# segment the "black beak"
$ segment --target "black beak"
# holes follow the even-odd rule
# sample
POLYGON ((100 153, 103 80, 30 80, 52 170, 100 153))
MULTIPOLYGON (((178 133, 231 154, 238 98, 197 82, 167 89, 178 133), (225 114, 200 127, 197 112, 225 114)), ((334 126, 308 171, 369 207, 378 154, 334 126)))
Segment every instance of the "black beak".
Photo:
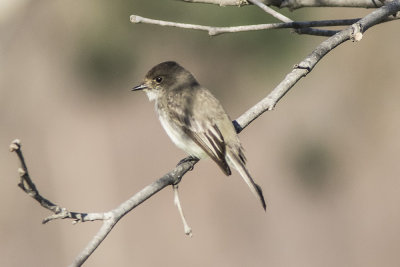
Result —
POLYGON ((133 91, 142 90, 148 88, 145 84, 141 84, 139 85, 134 87, 130 90, 133 91))

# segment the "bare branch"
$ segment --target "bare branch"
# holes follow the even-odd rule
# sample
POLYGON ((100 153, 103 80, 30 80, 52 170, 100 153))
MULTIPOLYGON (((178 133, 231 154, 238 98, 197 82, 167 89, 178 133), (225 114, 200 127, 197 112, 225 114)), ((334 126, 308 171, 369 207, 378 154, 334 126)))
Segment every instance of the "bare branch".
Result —
POLYGON ((21 166, 18 170, 19 175, 20 179, 18 186, 26 193, 38 202, 43 207, 53 212, 54 214, 46 218, 41 222, 44 224, 55 219, 72 219, 76 222, 81 222, 99 220, 104 220, 104 213, 90 213, 70 212, 66 209, 60 206, 53 203, 44 197, 40 194, 37 188, 31 179, 22 153, 20 140, 16 139, 10 144, 10 151, 16 153, 20 161, 21 166))
POLYGON ((332 36, 340 31, 328 30, 326 30, 310 28, 300 28, 295 30, 295 32, 299 34, 303 34, 319 36, 323 36, 328 37, 332 36))
POLYGON ((382 3, 378 0, 323 0, 325 1, 317 0, 282 0, 281 3, 280 8, 288 8, 291 10, 307 7, 342 7, 363 8, 377 8, 382 7, 382 3))
POLYGON ((222 6, 239 6, 248 5, 249 3, 245 0, 181 0, 185 2, 200 3, 214 4, 222 6))
POLYGON ((41 206, 53 212, 54 214, 44 219, 43 223, 56 219, 73 219, 74 223, 98 220, 102 220, 103 224, 98 232, 76 258, 71 266, 81 266, 105 238, 119 220, 126 214, 162 189, 169 185, 174 185, 178 184, 186 172, 192 170, 198 159, 190 157, 181 161, 176 168, 151 184, 147 186, 114 209, 108 212, 100 213, 90 213, 70 212, 66 209, 54 204, 39 194, 39 192, 31 179, 22 153, 20 140, 16 139, 10 144, 10 151, 16 153, 20 161, 21 168, 19 168, 20 180, 18 186, 26 193, 39 202, 41 206))
MULTIPOLYGON (((213 36, 225 33, 233 33, 247 31, 253 31, 275 29, 290 28, 297 29, 313 27, 347 26, 357 22, 361 18, 351 19, 332 20, 310 21, 299 22, 277 23, 266 24, 248 25, 243 26, 221 27, 217 27, 201 25, 181 23, 177 23, 168 21, 158 20, 146 18, 136 15, 131 15, 130 19, 132 23, 139 23, 152 24, 162 26, 175 27, 187 29, 207 31, 210 36, 213 36)), ((299 33, 304 34, 309 34, 326 36, 330 36, 336 33, 331 31, 326 31, 314 29, 313 31, 298 31, 299 33), (319 32, 317 31, 325 32, 325 34, 315 34, 319 32)), ((395 20, 400 18, 400 17, 394 17, 392 18, 386 18, 379 23, 395 20)))
POLYGON ((177 207, 179 213, 184 227, 184 233, 190 237, 192 237, 192 230, 190 226, 188 224, 184 215, 184 213, 180 202, 179 195, 178 186, 177 184, 173 185, 174 197, 174 203, 177 207))
POLYGON ((188 158, 189 160, 181 161, 176 168, 151 184, 147 186, 116 208, 110 211, 105 213, 107 220, 104 220, 101 228, 87 245, 74 260, 70 267, 77 267, 82 265, 95 250, 106 237, 118 221, 129 212, 136 207, 167 186, 170 185, 174 185, 178 184, 185 173, 193 169, 194 165, 198 162, 198 159, 188 158))
POLYGON ((265 4, 258 0, 247 0, 251 3, 255 5, 256 5, 267 13, 271 15, 279 20, 283 22, 292 22, 294 21, 289 18, 276 11, 269 7, 265 4))
MULTIPOLYGON (((317 0, 261 0, 259 1, 266 5, 275 6, 281 8, 287 8, 291 10, 306 7, 343 7, 366 8, 377 8, 382 6, 381 1, 377 0, 323 0, 325 1, 317 0)), ((243 0, 180 0, 182 1, 196 3, 202 3, 215 4, 221 6, 237 6, 250 5, 249 1, 243 0)))
MULTIPOLYGON (((294 22, 291 19, 274 10, 258 0, 247 0, 252 4, 256 5, 269 14, 280 20, 284 22, 289 23, 294 22)), ((299 34, 305 34, 319 36, 331 36, 337 33, 339 31, 324 30, 320 29, 304 28, 296 28, 294 32, 298 33, 299 34)), ((355 22, 355 21, 348 24, 346 25, 349 25, 355 22)))

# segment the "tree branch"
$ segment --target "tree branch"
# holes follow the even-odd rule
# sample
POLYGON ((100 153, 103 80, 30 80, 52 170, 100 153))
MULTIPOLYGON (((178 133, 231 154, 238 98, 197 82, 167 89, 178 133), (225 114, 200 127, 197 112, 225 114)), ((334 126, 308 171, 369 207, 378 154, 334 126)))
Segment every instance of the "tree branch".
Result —
MULTIPOLYGON (((278 12, 269 7, 260 1, 258 0, 247 0, 251 3, 258 6, 260 8, 267 13, 280 20, 285 23, 290 23, 294 22, 294 21, 278 12)), ((307 28, 300 28, 293 27, 295 28, 295 32, 299 34, 304 34, 320 36, 331 36, 337 33, 338 31, 327 30, 307 28)), ((355 22, 355 21, 347 24, 345 25, 349 25, 355 22)), ((332 21, 327 21, 328 23, 332 23, 332 21)))
POLYGON ((176 168, 151 184, 147 186, 127 200, 114 209, 110 211, 102 213, 92 213, 70 212, 66 209, 54 204, 41 195, 39 193, 30 176, 22 153, 20 140, 16 139, 10 144, 10 151, 16 153, 20 161, 21 166, 18 170, 20 177, 20 181, 18 185, 24 192, 39 202, 41 206, 55 213, 43 220, 43 224, 55 219, 72 219, 74 223, 98 220, 103 220, 103 225, 89 243, 75 259, 71 266, 81 266, 106 237, 118 221, 126 214, 152 196, 164 188, 169 185, 175 185, 179 183, 185 173, 193 169, 194 165, 198 162, 198 159, 189 157, 185 160, 180 161, 176 168))
MULTIPOLYGON (((271 6, 275 6, 281 8, 287 8, 291 10, 306 7, 344 7, 367 8, 377 8, 382 6, 381 0, 323 0, 325 1, 317 0, 260 0, 263 4, 271 6)), ((215 4, 221 6, 239 6, 250 5, 249 1, 243 0, 180 0, 186 2, 215 4)))
MULTIPOLYGON (((19 170, 20 178, 19 186, 29 195, 36 200, 44 207, 50 210, 54 213, 53 217, 43 222, 46 222, 57 218, 72 219, 76 222, 82 222, 94 220, 103 220, 103 224, 98 232, 75 259, 71 266, 81 266, 105 238, 120 219, 129 212, 162 189, 169 185, 175 185, 179 183, 185 173, 193 169, 198 160, 191 158, 180 162, 176 168, 151 184, 147 186, 116 208, 108 212, 100 213, 85 213, 69 212, 65 209, 53 203, 42 197, 31 179, 21 150, 21 146, 19 141, 15 139, 10 146, 10 150, 18 155, 21 165, 19 170)), ((361 40, 364 32, 371 27, 381 22, 390 15, 394 14, 400 10, 400 0, 395 0, 369 14, 351 26, 339 32, 326 40, 319 45, 285 77, 281 83, 266 97, 247 111, 233 122, 238 133, 240 132, 263 113, 274 108, 279 100, 303 77, 307 75, 324 56, 342 43, 349 40, 357 41, 361 40)))
MULTIPOLYGON (((207 31, 210 36, 213 36, 225 33, 233 33, 247 31, 252 31, 287 28, 300 29, 312 27, 348 26, 360 20, 362 18, 350 19, 332 20, 310 21, 297 22, 277 23, 264 24, 250 25, 241 26, 223 27, 217 27, 193 24, 179 23, 167 21, 159 20, 152 19, 143 17, 136 15, 131 15, 129 20, 133 23, 139 23, 152 24, 162 26, 175 27, 187 29, 207 31)), ((326 31, 315 29, 305 29, 303 30, 299 30, 298 33, 303 34, 307 34, 327 36, 331 36, 338 31, 326 31), (316 34, 320 31, 321 32, 326 32, 323 34, 316 34)), ((379 22, 380 23, 399 19, 399 17, 395 17, 391 18, 387 18, 379 22)))
POLYGON ((247 0, 251 3, 258 6, 260 8, 267 13, 271 15, 279 20, 283 22, 292 22, 294 21, 289 18, 274 10, 266 5, 267 4, 262 3, 262 1, 258 0, 247 0))
POLYGON ((22 190, 38 202, 43 207, 49 210, 54 213, 54 214, 46 218, 41 222, 44 224, 55 219, 73 219, 75 223, 81 221, 81 222, 98 220, 102 220, 106 219, 104 213, 90 213, 70 212, 66 209, 58 205, 53 203, 41 195, 30 177, 23 155, 21 148, 20 140, 17 139, 11 142, 10 151, 16 153, 20 161, 21 166, 18 171, 20 178, 18 185, 22 190))

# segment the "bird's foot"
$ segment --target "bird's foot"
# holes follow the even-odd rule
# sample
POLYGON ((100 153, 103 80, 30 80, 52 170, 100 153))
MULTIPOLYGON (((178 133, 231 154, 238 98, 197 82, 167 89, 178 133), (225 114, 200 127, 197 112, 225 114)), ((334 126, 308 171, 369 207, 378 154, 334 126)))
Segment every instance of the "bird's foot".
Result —
POLYGON ((199 161, 199 158, 193 156, 189 156, 179 161, 177 165, 178 166, 184 163, 189 162, 195 161, 195 162, 199 161))

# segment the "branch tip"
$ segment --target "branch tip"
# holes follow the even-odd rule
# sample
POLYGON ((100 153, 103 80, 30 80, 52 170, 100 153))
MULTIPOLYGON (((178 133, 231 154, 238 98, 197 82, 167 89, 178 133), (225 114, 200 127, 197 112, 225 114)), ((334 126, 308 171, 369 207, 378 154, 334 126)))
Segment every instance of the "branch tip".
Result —
POLYGON ((14 152, 20 149, 21 147, 21 143, 19 139, 16 139, 12 141, 9 147, 9 150, 10 152, 14 152))
POLYGON ((192 230, 190 226, 188 224, 185 218, 181 204, 179 198, 178 185, 176 184, 171 187, 173 187, 174 197, 174 203, 176 206, 180 215, 184 228, 184 232, 186 236, 192 237, 192 230))
POLYGON ((140 23, 142 21, 142 17, 135 15, 131 15, 130 17, 130 21, 133 23, 140 23))
POLYGON ((20 139, 15 139, 11 142, 20 146, 21 144, 21 143, 20 139))

